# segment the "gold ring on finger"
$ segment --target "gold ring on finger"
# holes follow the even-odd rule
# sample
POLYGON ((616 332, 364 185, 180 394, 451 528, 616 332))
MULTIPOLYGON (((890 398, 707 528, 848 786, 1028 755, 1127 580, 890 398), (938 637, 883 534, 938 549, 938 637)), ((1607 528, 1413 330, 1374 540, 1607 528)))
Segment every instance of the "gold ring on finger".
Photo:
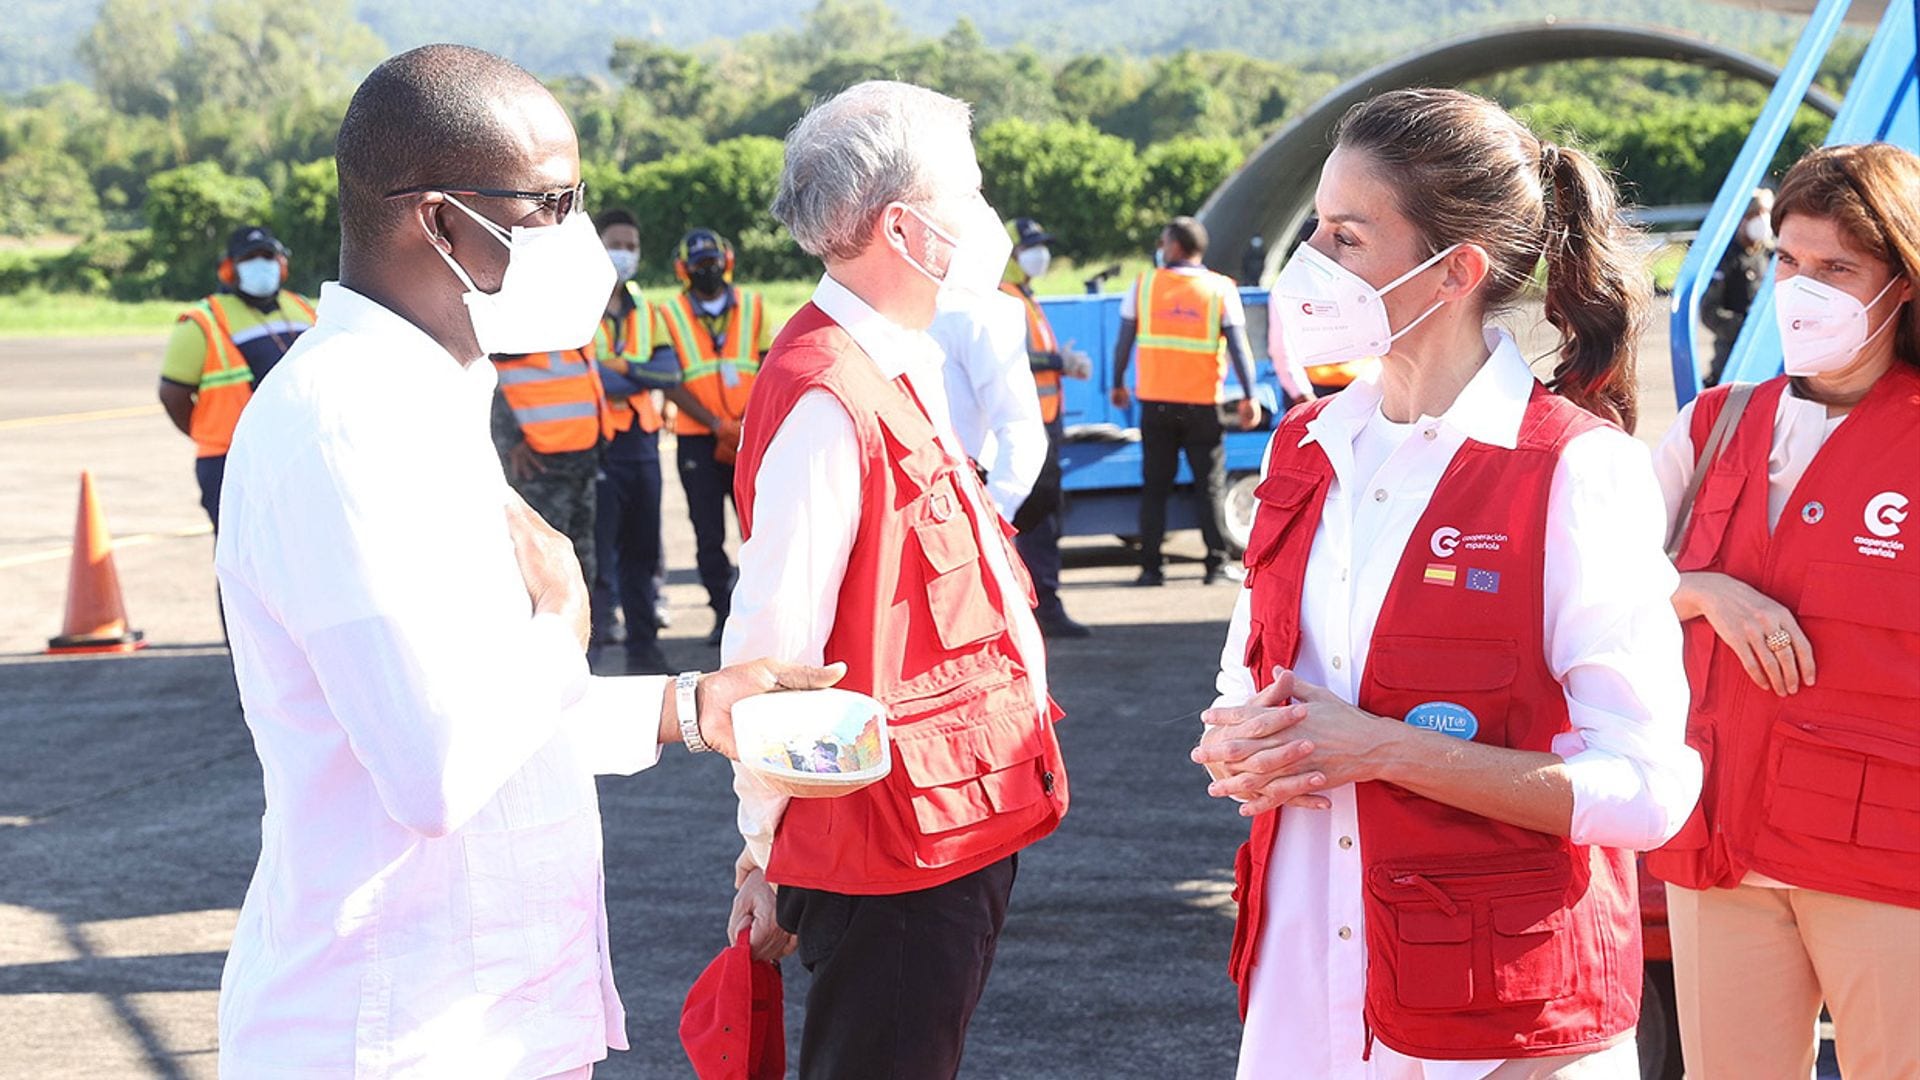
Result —
POLYGON ((1776 653, 1784 651, 1790 648, 1792 644, 1792 636, 1784 629, 1777 629, 1765 636, 1764 641, 1768 648, 1776 653))

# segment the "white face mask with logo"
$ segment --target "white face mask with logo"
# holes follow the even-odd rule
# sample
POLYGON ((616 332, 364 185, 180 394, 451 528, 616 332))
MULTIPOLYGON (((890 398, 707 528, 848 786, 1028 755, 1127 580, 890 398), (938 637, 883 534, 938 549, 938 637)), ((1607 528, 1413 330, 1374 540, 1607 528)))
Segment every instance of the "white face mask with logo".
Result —
POLYGON ((1051 257, 1050 250, 1044 244, 1020 250, 1016 256, 1016 260, 1022 271, 1031 279, 1036 279, 1044 275, 1050 266, 1051 257))
POLYGON ((587 214, 575 211, 563 222, 551 226, 502 228, 450 196, 445 200, 465 212, 510 250, 500 288, 492 293, 479 292, 465 270, 449 254, 434 247, 468 290, 463 296, 479 347, 483 354, 527 354, 580 347, 590 341, 604 311, 607 296, 617 282, 616 271, 587 214))
POLYGON ((1384 355, 1395 342, 1445 305, 1439 301, 1398 331, 1391 328, 1384 300, 1385 295, 1446 257, 1461 245, 1449 246, 1379 289, 1307 243, 1300 245, 1276 279, 1271 291, 1270 316, 1279 319, 1289 360, 1307 367, 1348 362, 1384 355))
MULTIPOLYGON (((999 216, 982 197, 975 195, 969 199, 957 236, 934 224, 919 211, 909 207, 905 208, 926 229, 926 238, 947 245, 947 257, 942 267, 928 266, 909 254, 907 258, 910 264, 941 287, 942 291, 977 296, 991 294, 997 290, 1014 245, 1001 223, 999 216)), ((922 250, 930 252, 935 245, 928 242, 922 250)))
POLYGON ((260 299, 270 298, 278 292, 281 284, 281 269, 278 257, 266 256, 248 259, 234 264, 235 288, 244 295, 260 299))
POLYGON ((1775 315, 1780 334, 1785 373, 1800 378, 1832 372, 1846 367, 1868 343, 1895 324, 1891 312, 1878 329, 1868 331, 1869 308, 1885 296, 1900 279, 1895 277, 1865 305, 1847 292, 1828 286, 1802 274, 1777 282, 1775 290, 1775 315))
POLYGON ((639 256, 638 251, 627 249, 608 249, 608 256, 620 280, 625 281, 632 279, 637 272, 639 256))

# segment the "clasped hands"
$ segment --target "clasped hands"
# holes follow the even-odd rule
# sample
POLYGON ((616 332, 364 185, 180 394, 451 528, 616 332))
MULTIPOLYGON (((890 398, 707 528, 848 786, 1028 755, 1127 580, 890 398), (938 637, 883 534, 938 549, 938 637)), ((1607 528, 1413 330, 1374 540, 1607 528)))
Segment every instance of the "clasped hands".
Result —
POLYGON ((1383 750, 1406 729, 1403 723, 1374 715, 1346 702, 1324 688, 1306 682, 1285 668, 1274 668, 1274 682, 1241 707, 1208 709, 1201 717, 1207 728, 1190 756, 1213 776, 1208 794, 1241 802, 1240 815, 1250 817, 1284 806, 1328 810, 1332 803, 1320 792, 1349 783, 1382 778, 1383 750))

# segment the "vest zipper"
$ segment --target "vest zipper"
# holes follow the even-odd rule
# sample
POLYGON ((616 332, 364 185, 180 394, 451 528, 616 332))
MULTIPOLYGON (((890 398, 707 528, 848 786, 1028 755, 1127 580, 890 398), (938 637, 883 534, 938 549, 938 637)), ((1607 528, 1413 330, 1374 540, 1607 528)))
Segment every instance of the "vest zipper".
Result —
POLYGON ((1396 885, 1414 887, 1428 896, 1449 916, 1457 916, 1460 910, 1457 904, 1443 891, 1423 874, 1414 873, 1394 876, 1391 880, 1396 885))

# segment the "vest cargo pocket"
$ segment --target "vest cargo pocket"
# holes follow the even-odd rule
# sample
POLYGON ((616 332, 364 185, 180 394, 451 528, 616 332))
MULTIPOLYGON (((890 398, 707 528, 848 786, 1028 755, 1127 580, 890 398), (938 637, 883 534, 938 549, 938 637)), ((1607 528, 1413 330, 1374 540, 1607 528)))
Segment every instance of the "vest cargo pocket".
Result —
POLYGON ((1802 594, 1795 613, 1811 641, 1818 666, 1818 687, 1824 690, 1861 692, 1900 700, 1910 718, 1920 694, 1920 575, 1877 566, 1835 562, 1812 562, 1807 566, 1802 594))
POLYGON ((1367 934, 1369 995, 1388 987, 1398 1005, 1411 1009, 1484 1011, 1517 1001, 1534 1001, 1562 995, 1571 990, 1573 943, 1565 931, 1570 869, 1565 861, 1541 852, 1517 855, 1473 856, 1447 862, 1373 866, 1368 872, 1367 934))
POLYGON ((1413 903, 1393 905, 1391 912, 1396 947, 1394 959, 1396 998, 1408 1008, 1450 1009, 1468 1006, 1474 998, 1472 912, 1462 907, 1451 913, 1430 904, 1413 903))
POLYGON ((997 636, 1006 630, 1005 618, 988 603, 982 553, 970 519, 950 476, 942 476, 933 481, 909 510, 916 543, 924 559, 925 591, 935 617, 935 628, 941 644, 951 651, 997 636))
POLYGON ((1567 914, 1562 893, 1555 892, 1516 897, 1497 898, 1491 901, 1493 982, 1495 998, 1504 1003, 1543 1001, 1563 996, 1572 989, 1572 978, 1576 965, 1571 936, 1561 932, 1565 927, 1567 914))
POLYGON ((975 843, 971 829, 998 815, 1013 815, 1045 800, 1044 757, 1050 743, 1036 716, 1027 682, 1004 676, 981 691, 957 697, 972 688, 894 705, 895 716, 912 716, 917 709, 927 719, 892 726, 893 747, 904 774, 905 809, 914 827, 915 858, 924 867, 946 866, 969 853, 975 843))
MULTIPOLYGON (((1775 830, 1837 845, 1858 846, 1908 854, 1920 853, 1920 735, 1897 733, 1892 725, 1831 713, 1817 715, 1783 710, 1775 725, 1767 779, 1766 820, 1775 830)), ((1869 859, 1856 856, 1864 877, 1900 881, 1899 864, 1874 869, 1869 859)), ((1768 843, 1764 833, 1755 845, 1758 854, 1768 843)), ((1817 856, 1816 844, 1806 848, 1817 856)))

